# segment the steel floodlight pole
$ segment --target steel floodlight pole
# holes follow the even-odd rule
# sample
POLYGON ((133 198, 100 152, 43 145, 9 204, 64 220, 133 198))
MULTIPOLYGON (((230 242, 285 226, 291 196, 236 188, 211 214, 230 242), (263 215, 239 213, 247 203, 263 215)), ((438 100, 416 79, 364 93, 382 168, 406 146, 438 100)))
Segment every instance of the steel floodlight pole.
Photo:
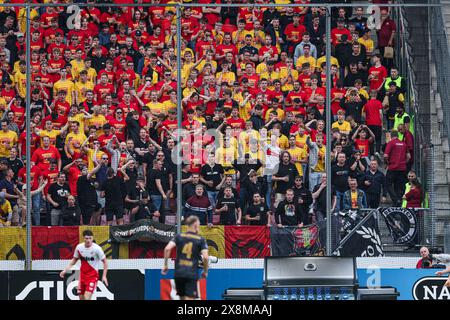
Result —
POLYGON ((331 77, 331 8, 327 8, 326 17, 326 154, 325 158, 327 182, 326 191, 326 226, 327 230, 326 251, 328 257, 332 252, 332 220, 332 214, 331 210, 332 205, 331 200, 332 195, 331 190, 331 160, 330 156, 331 152, 331 85, 331 77))
POLYGON ((28 4, 26 8, 26 81, 26 150, 26 221, 27 219, 26 228, 26 260, 25 267, 29 272, 32 268, 31 263, 31 245, 32 219, 31 212, 32 208, 31 189, 31 146, 30 109, 31 77, 31 68, 30 64, 31 60, 30 53, 30 45, 31 41, 30 32, 31 8, 28 4))
POLYGON ((177 47, 176 54, 177 52, 177 126, 178 130, 177 137, 177 144, 176 149, 177 153, 176 157, 177 161, 177 195, 176 199, 177 205, 177 233, 181 233, 181 225, 182 203, 182 158, 181 154, 182 152, 181 143, 182 137, 181 133, 182 127, 182 109, 181 102, 182 98, 181 73, 181 8, 179 4, 177 4, 176 9, 177 37, 176 45, 177 47))

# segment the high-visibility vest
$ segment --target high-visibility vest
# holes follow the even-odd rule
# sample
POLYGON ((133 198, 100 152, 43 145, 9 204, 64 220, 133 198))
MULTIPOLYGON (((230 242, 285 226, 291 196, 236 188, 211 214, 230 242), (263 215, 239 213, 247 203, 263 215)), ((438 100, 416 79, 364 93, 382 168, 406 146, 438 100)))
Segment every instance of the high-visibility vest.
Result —
POLYGON ((401 88, 402 79, 403 78, 399 76, 398 78, 394 80, 390 77, 389 77, 385 79, 385 83, 384 87, 386 91, 388 91, 390 82, 395 82, 397 87, 397 88, 401 88))
MULTIPOLYGON (((411 185, 409 182, 405 184, 405 190, 404 194, 407 194, 411 189, 411 185)), ((402 207, 405 208, 406 208, 407 204, 407 200, 405 199, 403 199, 402 203, 402 207)))
MULTIPOLYGON (((409 117, 411 121, 411 117, 405 111, 401 117, 400 116, 399 118, 397 113, 394 117, 394 125, 393 129, 396 130, 398 130, 398 126, 401 124, 404 124, 404 119, 405 117, 409 117)), ((398 136, 399 140, 403 141, 403 133, 402 135, 399 131, 398 134, 398 136)), ((413 125, 410 120, 410 126, 409 130, 411 131, 411 126, 413 126, 413 125)))

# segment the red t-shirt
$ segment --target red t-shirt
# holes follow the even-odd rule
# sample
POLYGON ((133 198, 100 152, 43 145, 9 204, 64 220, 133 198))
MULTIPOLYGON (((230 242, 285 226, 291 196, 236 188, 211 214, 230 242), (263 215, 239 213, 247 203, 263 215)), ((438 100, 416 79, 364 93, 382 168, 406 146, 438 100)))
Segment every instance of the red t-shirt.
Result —
POLYGON ((304 26, 301 24, 299 24, 296 28, 293 23, 287 25, 284 32, 286 36, 293 38, 293 41, 296 42, 301 42, 302 38, 303 35, 306 30, 305 26, 304 26))
POLYGON ((364 109, 366 114, 366 125, 371 126, 382 126, 382 120, 380 112, 380 110, 383 110, 383 106, 381 102, 379 100, 375 99, 370 99, 366 104, 364 109))
POLYGON ((340 39, 343 34, 347 35, 348 39, 351 39, 351 35, 349 30, 345 28, 341 29, 335 28, 331 30, 331 37, 333 46, 336 46, 338 43, 338 39, 340 39))
POLYGON ((52 146, 48 146, 50 147, 46 151, 42 148, 40 148, 36 149, 31 158, 31 161, 35 163, 39 168, 42 171, 48 170, 50 165, 49 160, 50 158, 57 159, 57 160, 61 158, 60 154, 56 147, 52 146))
POLYGON ((372 75, 375 77, 373 79, 369 80, 370 86, 370 90, 377 90, 381 87, 384 82, 386 77, 387 77, 387 71, 385 67, 381 65, 378 67, 374 66, 369 69, 369 76, 372 75))
POLYGON ((355 142, 355 147, 356 149, 361 151, 361 156, 364 157, 368 157, 369 155, 370 146, 370 142, 368 139, 362 140, 360 139, 356 139, 355 142))
POLYGON ((406 163, 406 156, 408 148, 405 142, 401 141, 397 138, 390 141, 386 146, 385 153, 388 157, 388 170, 393 171, 406 171, 407 166, 406 163))
POLYGON ((57 180, 57 179, 59 172, 58 168, 56 168, 53 170, 48 169, 41 172, 44 180, 48 180, 48 182, 44 189, 44 194, 46 195, 48 194, 48 190, 51 184, 55 183, 57 180))
POLYGON ((77 183, 78 179, 82 174, 78 167, 76 165, 72 165, 69 170, 68 173, 68 180, 70 191, 72 195, 77 196, 77 183))
POLYGON ((110 120, 109 124, 110 122, 111 127, 115 128, 115 134, 119 140, 120 141, 125 141, 126 123, 125 118, 121 118, 123 119, 120 121, 115 118, 111 120, 110 120))
MULTIPOLYGON (((21 153, 22 155, 26 155, 26 130, 24 130, 20 135, 18 141, 21 147, 21 153)), ((33 132, 31 136, 30 149, 32 155, 35 151, 37 147, 40 140, 40 137, 33 132)))
MULTIPOLYGON (((33 166, 30 170, 31 182, 30 180, 31 190, 33 191, 39 188, 39 178, 42 174, 41 175, 41 171, 37 166, 33 166)), ((18 175, 18 176, 21 180, 23 184, 25 184, 27 180, 26 171, 26 167, 24 167, 19 170, 18 175)))

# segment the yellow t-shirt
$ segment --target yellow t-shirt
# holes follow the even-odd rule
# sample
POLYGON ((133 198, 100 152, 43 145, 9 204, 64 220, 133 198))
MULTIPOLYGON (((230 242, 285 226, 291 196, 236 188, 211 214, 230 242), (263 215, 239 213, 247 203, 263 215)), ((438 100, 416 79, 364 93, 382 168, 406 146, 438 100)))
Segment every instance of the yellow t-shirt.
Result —
POLYGON ((0 118, 3 117, 4 111, 6 110, 7 104, 6 100, 2 97, 0 97, 0 118))
MULTIPOLYGON (((236 45, 237 50, 239 51, 245 44, 244 42, 246 34, 250 32, 244 29, 240 34, 237 40, 236 45)), ((238 34, 239 30, 237 30, 232 32, 232 39, 235 39, 236 35, 238 34)))
POLYGON ((359 90, 359 94, 363 95, 367 100, 369 100, 369 96, 366 90, 362 88, 359 90))
POLYGON ((351 191, 351 201, 352 209, 354 209, 358 208, 357 196, 357 192, 355 191, 351 191))
POLYGON ((76 82, 74 87, 76 92, 78 96, 78 102, 81 103, 85 101, 86 99, 86 91, 89 90, 93 90, 94 88, 94 83, 90 81, 88 81, 85 83, 84 84, 78 81, 79 82, 76 82))
POLYGON ((9 201, 5 199, 5 202, 1 205, 0 206, 0 225, 5 225, 7 221, 9 214, 10 214, 12 213, 12 209, 11 205, 9 201))
POLYGON ((84 113, 80 113, 73 116, 68 117, 68 122, 76 121, 80 124, 79 127, 79 132, 85 133, 85 119, 86 117, 84 113))
POLYGON ((77 134, 73 133, 74 132, 69 133, 66 137, 65 144, 69 144, 72 150, 79 152, 82 144, 87 138, 84 133, 80 130, 81 131, 77 134), (69 142, 69 140, 71 140, 70 143, 69 142))
POLYGON ((306 141, 308 136, 309 135, 305 134, 302 136, 301 136, 298 134, 296 134, 296 146, 303 149, 307 150, 307 146, 306 141))
POLYGON ((40 130, 38 136, 41 137, 41 146, 43 143, 43 138, 45 137, 49 137, 50 139, 50 145, 55 146, 56 144, 56 139, 61 133, 61 131, 59 130, 53 129, 50 131, 44 130, 40 130))
POLYGON ((178 105, 170 100, 167 100, 162 103, 164 106, 165 110, 169 110, 170 109, 178 107, 176 106, 178 105))
POLYGON ((236 81, 236 77, 234 73, 234 72, 229 71, 227 72, 218 72, 216 75, 216 79, 219 79, 222 74, 222 83, 227 83, 230 85, 231 85, 236 81))
POLYGON ((300 176, 303 176, 304 174, 301 161, 300 163, 299 161, 301 160, 303 161, 307 159, 308 157, 308 155, 305 149, 304 148, 294 147, 295 148, 290 148, 287 150, 291 156, 295 163, 295 165, 298 171, 300 176))
MULTIPOLYGON (((297 81, 299 74, 297 70, 293 69, 291 70, 292 78, 292 83, 290 83, 286 82, 282 87, 282 91, 292 91, 293 89, 293 82, 297 81)), ((287 68, 281 68, 279 72, 279 79, 285 79, 287 78, 289 73, 287 68)))
POLYGON ((234 174, 237 172, 236 171, 232 165, 237 158, 237 152, 236 148, 232 145, 228 148, 224 147, 219 147, 216 151, 216 163, 220 164, 222 165, 224 170, 224 174, 234 174))
POLYGON ((151 113, 155 115, 163 114, 167 114, 167 110, 165 105, 159 102, 150 102, 146 104, 150 109, 151 113))
MULTIPOLYGON (((25 34, 26 32, 27 13, 26 8, 22 7, 23 8, 20 8, 17 18, 20 31, 21 32, 25 34)), ((31 9, 30 14, 30 19, 32 20, 39 15, 38 11, 35 9, 31 9)), ((2 3, 4 3, 3 0, 2 3)))
MULTIPOLYGON (((276 80, 280 79, 280 77, 279 73, 275 71, 271 72, 267 72, 269 71, 261 73, 260 77, 261 79, 265 78, 266 79, 271 83, 276 80)), ((269 90, 274 90, 274 86, 270 84, 268 87, 269 90)))
MULTIPOLYGON (((316 66, 320 73, 322 70, 321 66, 322 64, 322 63, 326 62, 326 56, 321 56, 323 57, 318 58, 316 62, 316 66)), ((331 65, 337 65, 335 66, 339 67, 339 63, 337 59, 336 58, 332 56, 330 60, 331 61, 331 65)))
MULTIPOLYGON (((95 164, 93 160, 93 156, 95 151, 94 149, 88 148, 87 152, 88 162, 88 170, 90 171, 94 169, 95 168, 95 164)), ((96 154, 96 158, 97 162, 100 162, 103 155, 105 155, 105 152, 98 150, 96 154)))
POLYGON ((327 147, 323 146, 319 149, 318 155, 319 155, 317 164, 316 165, 314 169, 317 172, 324 172, 325 170, 325 162, 326 148, 327 147))
MULTIPOLYGON (((261 41, 256 42, 256 37, 258 34, 260 38, 264 41, 265 37, 265 34, 262 30, 255 32, 255 30, 251 30, 249 31, 245 31, 244 36, 244 37, 248 34, 250 34, 252 37, 252 44, 255 48, 259 50, 260 49, 262 45, 261 41)), ((277 46, 278 48, 278 45, 277 46)))
MULTIPOLYGON (((258 64, 255 71, 256 74, 259 75, 263 74, 268 72, 268 68, 266 63, 265 62, 261 62, 263 63, 258 64)), ((245 64, 243 69, 241 66, 241 69, 245 70, 245 64)))
MULTIPOLYGON (((285 116, 285 114, 284 110, 283 110, 279 108, 276 109, 278 120, 283 121, 285 116)), ((267 122, 269 121, 270 113, 275 110, 272 108, 271 108, 267 110, 265 117, 265 121, 267 122)))
POLYGON ((89 68, 88 70, 87 68, 87 73, 88 81, 90 81, 94 83, 96 78, 97 78, 97 71, 93 68, 89 68))
POLYGON ((364 38, 362 37, 358 39, 358 41, 359 43, 365 46, 367 54, 370 54, 374 49, 374 44, 373 40, 369 38, 368 40, 364 40, 364 38))
POLYGON ((54 96, 56 96, 59 90, 65 90, 67 93, 66 97, 66 101, 71 105, 72 105, 72 92, 74 91, 75 87, 74 83, 70 80, 58 80, 54 85, 53 92, 54 96))
POLYGON ((78 79, 79 75, 79 73, 83 70, 85 70, 85 65, 84 60, 78 61, 75 60, 77 59, 74 59, 70 61, 70 63, 72 66, 72 76, 74 79, 78 79))
POLYGON ((217 70, 217 62, 214 60, 212 60, 208 62, 206 60, 202 60, 199 64, 200 65, 197 65, 196 69, 200 72, 202 71, 206 63, 210 63, 211 65, 214 69, 215 70, 217 70))
POLYGON ((239 108, 239 117, 246 121, 250 118, 250 112, 252 108, 250 101, 249 99, 246 104, 243 106, 241 106, 241 104, 244 100, 244 99, 241 93, 240 93, 233 95, 233 97, 232 98, 238 102, 239 108))
POLYGON ((315 58, 311 56, 307 58, 305 56, 301 56, 297 59, 296 64, 296 66, 297 70, 301 69, 302 65, 305 63, 309 63, 311 72, 314 72, 316 67, 316 65, 317 63, 315 58))
POLYGON ((18 88, 19 94, 22 98, 25 98, 26 96, 26 78, 27 80, 26 74, 24 74, 19 71, 14 74, 14 83, 17 84, 18 88))
POLYGON ((196 92, 196 89, 194 87, 190 88, 186 87, 182 92, 183 98, 189 97, 193 92, 196 92))
POLYGON ((108 122, 103 114, 95 115, 93 113, 92 118, 86 120, 86 123, 88 127, 93 126, 97 128, 98 128, 96 133, 97 137, 104 133, 103 132, 102 128, 104 124, 108 123, 108 122))
POLYGON ((0 130, 0 157, 9 157, 10 155, 10 150, 5 146, 13 147, 18 141, 18 137, 16 132, 14 131, 9 130, 6 134, 3 130, 0 130))
POLYGON ((250 139, 256 140, 258 144, 260 141, 260 135, 258 131, 256 130, 252 130, 251 132, 243 131, 240 134, 238 139, 239 143, 239 147, 242 151, 243 149, 244 154, 248 153, 250 148, 249 143, 250 145, 250 139))
POLYGON ((332 124, 332 128, 338 128, 341 133, 343 133, 348 134, 351 130, 351 126, 349 122, 344 120, 342 124, 341 124, 337 121, 332 124))

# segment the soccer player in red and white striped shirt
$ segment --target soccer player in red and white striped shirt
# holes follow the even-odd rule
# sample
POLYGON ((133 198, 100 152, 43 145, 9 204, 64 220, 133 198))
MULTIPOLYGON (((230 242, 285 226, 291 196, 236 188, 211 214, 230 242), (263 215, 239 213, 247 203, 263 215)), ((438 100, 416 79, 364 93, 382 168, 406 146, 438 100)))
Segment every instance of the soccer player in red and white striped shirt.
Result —
POLYGON ((107 268, 108 268, 106 256, 100 246, 93 242, 93 232, 90 230, 83 231, 84 243, 81 243, 76 247, 73 258, 69 264, 60 274, 61 278, 64 278, 65 274, 76 264, 79 259, 81 260, 80 275, 78 290, 80 300, 91 300, 92 296, 96 289, 98 278, 99 280, 99 271, 100 262, 103 262, 103 271, 102 282, 108 287, 107 274, 107 268))

